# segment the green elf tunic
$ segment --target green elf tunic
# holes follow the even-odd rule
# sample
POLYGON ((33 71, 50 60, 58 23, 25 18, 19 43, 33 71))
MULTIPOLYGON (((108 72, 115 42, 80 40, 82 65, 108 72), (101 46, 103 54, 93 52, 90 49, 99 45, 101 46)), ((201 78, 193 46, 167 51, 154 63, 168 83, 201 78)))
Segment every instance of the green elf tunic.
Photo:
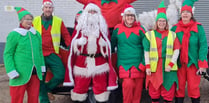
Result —
POLYGON ((185 35, 183 31, 185 31, 182 26, 182 21, 179 21, 179 23, 173 26, 171 30, 175 32, 182 46, 182 48, 180 54, 180 59, 178 61, 178 66, 181 67, 181 63, 186 62, 187 62, 187 67, 190 67, 193 63, 196 67, 197 68, 208 68, 207 58, 208 48, 207 44, 207 40, 203 26, 200 23, 192 21, 188 24, 187 25, 187 26, 192 25, 190 31, 189 30, 190 35, 188 43, 188 48, 187 50, 183 50, 184 47, 187 47, 181 42, 185 40, 184 38, 184 34, 185 35), (183 57, 184 56, 186 57, 183 57), (188 61, 185 61, 186 60, 188 61))
MULTIPOLYGON (((140 25, 136 23, 130 28, 126 27, 123 23, 116 25, 111 38, 111 49, 113 53, 115 51, 115 47, 117 47, 117 65, 118 69, 121 65, 123 68, 123 70, 119 70, 119 74, 120 78, 125 78, 130 77, 132 78, 139 77, 141 76, 135 75, 140 71, 144 71, 145 67, 144 66, 144 57, 142 41, 145 36, 145 30, 140 25), (134 67, 136 71, 128 71, 133 67, 134 67)), ((141 75, 142 77, 146 75, 141 75)))
POLYGON ((4 60, 6 71, 9 77, 10 77, 9 84, 11 86, 18 86, 26 84, 30 79, 32 75, 32 72, 35 67, 37 75, 40 80, 42 80, 42 72, 43 72, 47 71, 45 69, 44 58, 42 52, 42 48, 41 37, 39 33, 32 27, 28 30, 21 28, 17 28, 10 32, 7 38, 7 41, 5 46, 4 55, 4 60), (18 76, 20 77, 16 78, 14 78, 18 76))
MULTIPOLYGON (((163 31, 163 32, 156 30, 154 30, 156 40, 158 55, 159 60, 158 58, 157 68, 156 72, 152 72, 151 76, 147 76, 146 81, 146 86, 148 86, 150 82, 156 90, 162 85, 163 85, 166 90, 169 91, 173 84, 176 83, 178 87, 178 84, 177 71, 175 71, 165 72, 165 65, 166 53, 167 39, 168 35, 168 31, 163 31)), ((150 51, 150 41, 146 38, 144 38, 143 41, 144 50, 148 52, 150 51)), ((177 38, 175 38, 174 43, 174 50, 176 49, 180 49, 180 44, 177 38)))

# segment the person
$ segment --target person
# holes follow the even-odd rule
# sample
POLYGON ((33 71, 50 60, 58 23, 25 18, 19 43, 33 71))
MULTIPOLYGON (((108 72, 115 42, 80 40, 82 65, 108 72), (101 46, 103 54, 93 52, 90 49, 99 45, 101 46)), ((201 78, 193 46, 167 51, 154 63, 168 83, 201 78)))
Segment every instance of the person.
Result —
MULTIPOLYGON (((51 93, 52 90, 57 86, 62 83, 63 83, 65 74, 65 69, 60 57, 60 51, 59 49, 61 40, 64 40, 64 42, 67 47, 70 45, 71 39, 70 35, 67 29, 64 24, 63 20, 61 18, 52 15, 54 8, 53 2, 50 0, 43 0, 42 8, 43 14, 34 18, 33 25, 36 30, 40 32, 42 39, 42 45, 43 53, 45 61, 45 65, 50 69, 53 75, 52 79, 46 83, 45 84, 45 80, 46 74, 44 74, 44 79, 40 84, 40 96, 39 94, 40 103, 49 103, 49 99, 47 94, 49 94, 50 99, 54 99, 54 97, 51 93)), ((70 86, 73 85, 71 82, 69 83, 67 83, 65 84, 70 86)))
POLYGON ((119 76, 122 80, 122 81, 123 103, 140 103, 142 90, 143 88, 144 81, 145 75, 144 57, 143 52, 144 52, 142 44, 142 41, 145 35, 145 31, 138 21, 137 18, 135 10, 130 4, 127 4, 122 14, 123 16, 122 21, 123 22, 117 25, 116 25, 111 38, 111 48, 112 52, 115 52, 115 47, 117 47, 117 58, 118 56, 117 66, 119 70, 119 76))
POLYGON ((111 52, 109 37, 107 26, 105 20, 101 14, 100 8, 96 5, 92 3, 89 3, 85 8, 82 13, 79 17, 78 20, 78 25, 77 23, 75 34, 72 36, 73 38, 71 42, 70 50, 70 54, 68 60, 68 66, 70 73, 69 74, 73 75, 75 85, 73 90, 71 90, 71 97, 74 102, 75 103, 84 103, 87 97, 87 94, 89 87, 92 87, 94 94, 97 103, 104 103, 108 100, 109 96, 109 91, 107 90, 111 90, 117 88, 117 81, 116 83, 117 78, 116 74, 111 64, 111 57, 110 59, 111 52))
POLYGON ((32 22, 33 18, 32 14, 23 8, 21 7, 15 7, 16 12, 17 11, 20 23, 18 28, 14 29, 13 31, 8 34, 4 52, 4 54, 3 54, 6 71, 9 77, 10 93, 11 99, 11 103, 23 103, 23 99, 24 97, 25 91, 27 91, 28 101, 28 103, 38 103, 38 99, 40 84, 40 80, 42 80, 42 73, 46 71, 43 54, 42 51, 41 37, 39 33, 32 26, 32 22))
POLYGON ((108 25, 110 35, 112 35, 112 32, 114 28, 117 24, 121 23, 122 17, 121 18, 121 13, 123 10, 126 4, 129 4, 134 2, 135 1, 137 0, 77 0, 77 1, 85 6, 86 5, 90 2, 92 2, 96 4, 101 10, 102 14, 104 17, 108 25))
POLYGON ((176 103, 183 103, 185 95, 185 88, 187 82, 187 87, 188 95, 191 99, 192 103, 200 103, 200 84, 201 76, 197 74, 203 74, 201 73, 206 72, 206 68, 208 68, 207 60, 207 56, 208 50, 207 41, 203 26, 198 22, 195 19, 192 10, 193 5, 196 0, 185 0, 181 9, 181 13, 180 16, 181 16, 177 24, 172 27, 172 31, 176 32, 178 39, 179 39, 182 46, 181 49, 179 61, 179 68, 178 72, 179 84, 179 88, 176 92, 176 100, 175 98, 176 103))
POLYGON ((156 20, 156 22, 154 30, 146 32, 146 39, 145 37, 143 41, 144 47, 144 52, 146 67, 146 75, 147 73, 146 80, 146 88, 148 88, 149 94, 152 100, 152 103, 160 103, 160 97, 162 97, 164 102, 165 103, 172 103, 175 93, 176 88, 178 85, 177 70, 178 70, 176 62, 179 55, 180 46, 180 42, 176 36, 175 32, 170 31, 169 28, 168 24, 168 20, 166 16, 166 9, 164 4, 164 0, 162 0, 162 1, 159 6, 157 15, 156 20))

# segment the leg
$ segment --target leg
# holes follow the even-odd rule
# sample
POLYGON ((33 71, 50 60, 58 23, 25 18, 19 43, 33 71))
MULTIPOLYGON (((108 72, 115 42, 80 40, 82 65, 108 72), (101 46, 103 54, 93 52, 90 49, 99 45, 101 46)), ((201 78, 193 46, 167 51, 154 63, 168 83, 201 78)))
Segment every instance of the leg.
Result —
POLYGON ((108 91, 107 90, 107 73, 102 73, 104 74, 99 74, 94 76, 93 81, 93 83, 92 87, 93 85, 93 90, 95 97, 96 101, 99 102, 104 102, 108 101, 110 92, 108 91))
POLYGON ((134 86, 135 88, 134 80, 130 78, 124 78, 122 84, 123 99, 123 103, 132 103, 133 98, 134 94, 134 86))
POLYGON ((181 65, 183 66, 179 69, 178 70, 177 72, 178 78, 179 87, 177 91, 176 92, 176 97, 178 98, 181 97, 179 98, 184 98, 185 94, 185 89, 187 77, 187 73, 186 68, 187 70, 187 65, 181 65))
POLYGON ((23 103, 24 93, 25 95, 26 86, 27 84, 20 86, 10 86, 10 93, 11 99, 11 103, 23 103))
POLYGON ((46 84, 49 91, 49 92, 64 81, 65 71, 64 65, 63 64, 60 58, 60 57, 55 54, 50 54, 52 55, 47 56, 46 61, 49 66, 50 69, 53 75, 53 78, 47 83, 46 84))
POLYGON ((191 65, 187 70, 188 76, 187 74, 188 82, 187 86, 188 92, 188 96, 192 98, 199 98, 200 96, 200 90, 199 86, 200 84, 201 76, 197 75, 196 73, 198 69, 194 66, 196 65, 191 65))
POLYGON ((198 98, 191 98, 192 102, 193 103, 200 103, 200 97, 198 98))
POLYGON ((175 95, 176 85, 176 83, 174 83, 170 89, 170 90, 167 91, 162 85, 161 91, 161 95, 163 98, 165 103, 172 103, 173 99, 175 95))
POLYGON ((28 102, 29 103, 38 103, 38 98, 40 85, 40 81, 37 76, 38 75, 32 75, 27 87, 28 102))
POLYGON ((160 88, 157 89, 157 90, 153 87, 152 83, 149 83, 149 87, 148 85, 149 91, 149 95, 151 96, 152 102, 153 103, 159 103, 160 99, 160 88))
POLYGON ((141 95, 143 87, 144 79, 145 78, 136 78, 134 82, 135 82, 135 88, 133 92, 135 92, 133 94, 133 98, 132 103, 140 103, 141 99, 141 95))
POLYGON ((71 90, 71 99, 74 101, 84 102, 86 100, 87 96, 88 89, 91 81, 91 78, 83 77, 79 76, 75 76, 74 81, 75 81, 75 85, 73 90, 71 90))
MULTIPOLYGON (((39 96, 40 103, 48 103, 51 101, 49 101, 47 93, 48 93, 48 90, 46 85, 45 82, 46 73, 44 73, 43 80, 40 81, 40 85, 39 96)), ((45 63, 46 63, 46 62, 45 61, 45 63)))

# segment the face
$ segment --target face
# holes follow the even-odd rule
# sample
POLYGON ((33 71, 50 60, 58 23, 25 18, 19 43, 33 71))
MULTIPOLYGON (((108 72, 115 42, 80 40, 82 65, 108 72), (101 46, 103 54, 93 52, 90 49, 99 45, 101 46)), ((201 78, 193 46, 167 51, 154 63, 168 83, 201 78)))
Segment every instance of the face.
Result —
POLYGON ((182 10, 181 17, 183 21, 190 21, 191 17, 192 17, 192 13, 190 11, 184 10, 183 12, 182 10))
POLYGON ((44 5, 44 7, 42 9, 44 16, 48 17, 52 15, 53 11, 53 6, 48 4, 44 5))
POLYGON ((124 20, 126 24, 130 25, 134 25, 133 24, 135 21, 135 14, 133 14, 129 12, 125 13, 125 20, 124 20))
POLYGON ((94 10, 90 10, 90 11, 87 12, 91 14, 96 14, 98 12, 94 10))
POLYGON ((165 30, 167 23, 166 19, 162 18, 159 18, 157 21, 157 26, 159 30, 165 30))
POLYGON ((22 26, 27 29, 29 29, 32 25, 33 17, 30 15, 26 15, 22 18, 21 22, 22 26))

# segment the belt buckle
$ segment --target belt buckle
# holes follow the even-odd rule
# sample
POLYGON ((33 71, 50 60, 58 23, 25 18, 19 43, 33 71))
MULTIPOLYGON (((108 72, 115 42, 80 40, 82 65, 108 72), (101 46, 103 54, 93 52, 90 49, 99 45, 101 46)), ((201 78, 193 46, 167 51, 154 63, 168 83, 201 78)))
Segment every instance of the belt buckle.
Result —
POLYGON ((95 56, 95 54, 90 54, 89 56, 92 58, 96 57, 95 56))

